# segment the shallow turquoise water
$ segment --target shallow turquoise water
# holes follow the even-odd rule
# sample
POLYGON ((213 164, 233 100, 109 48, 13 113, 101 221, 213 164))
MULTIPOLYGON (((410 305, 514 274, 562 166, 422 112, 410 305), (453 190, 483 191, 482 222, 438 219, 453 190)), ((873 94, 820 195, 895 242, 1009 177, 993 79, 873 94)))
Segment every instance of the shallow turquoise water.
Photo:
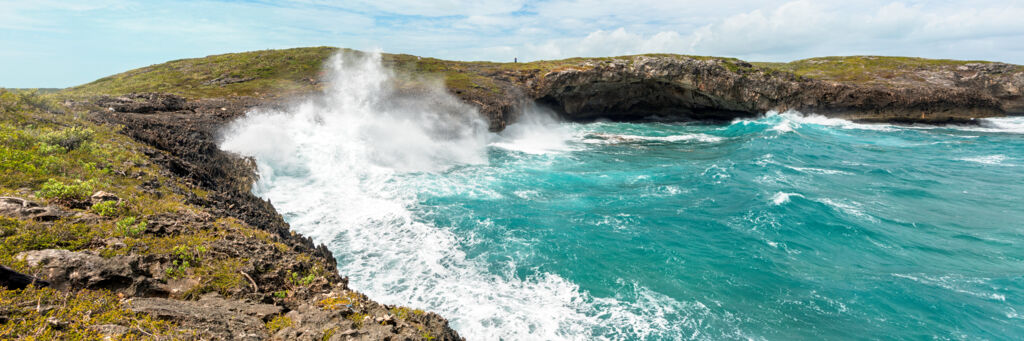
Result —
MULTIPOLYGON (((489 149, 487 164, 461 167, 436 175, 494 193, 474 196, 472 190, 438 192, 420 180, 416 216, 431 225, 448 228, 458 237, 467 257, 487 264, 493 273, 525 280, 544 274, 556 274, 597 298, 613 298, 642 317, 664 319, 663 325, 593 325, 594 336, 629 339, 726 338, 782 339, 807 338, 956 338, 1024 339, 1024 278, 1024 135, 984 129, 920 128, 868 125, 786 114, 722 125, 596 123, 570 126, 578 138, 568 143, 569 150, 532 154, 498 148, 489 149), (671 307, 656 316, 645 311, 644 304, 671 307)), ((589 313, 600 316, 600 307, 589 313)))
POLYGON ((470 340, 883 339, 1024 339, 1024 118, 987 119, 972 127, 909 127, 859 124, 798 113, 775 114, 719 125, 643 123, 567 123, 554 121, 540 109, 529 108, 520 121, 499 134, 488 133, 478 113, 440 90, 412 99, 390 91, 390 73, 374 58, 332 59, 330 73, 334 81, 323 97, 283 109, 257 109, 225 130, 222 148, 255 158, 261 177, 254 192, 271 200, 293 229, 329 246, 352 287, 381 302, 430 309, 449 319, 455 329, 470 340))

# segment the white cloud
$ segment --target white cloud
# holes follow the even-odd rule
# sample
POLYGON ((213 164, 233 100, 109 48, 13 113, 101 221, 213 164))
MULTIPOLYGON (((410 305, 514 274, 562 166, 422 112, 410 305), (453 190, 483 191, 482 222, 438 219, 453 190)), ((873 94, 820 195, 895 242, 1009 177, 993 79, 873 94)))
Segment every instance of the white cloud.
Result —
POLYGON ((756 9, 720 18, 689 31, 677 30, 661 30, 647 32, 621 27, 612 30, 598 29, 582 35, 575 39, 562 37, 534 42, 525 42, 518 48, 506 45, 501 51, 515 53, 526 60, 563 58, 577 56, 600 56, 663 52, 673 53, 734 56, 742 58, 785 61, 809 56, 847 54, 918 55, 930 57, 985 59, 1012 59, 1020 63, 1023 55, 1008 55, 999 52, 1024 43, 1024 7, 1014 3, 977 3, 971 8, 956 6, 925 6, 921 4, 888 3, 856 7, 798 0, 781 4, 772 8, 756 9), (961 51, 954 47, 963 44, 995 46, 991 49, 961 51))
MULTIPOLYGON (((357 6, 348 5, 344 7, 352 9, 360 7, 371 8, 384 12, 403 15, 428 16, 432 17, 455 16, 488 15, 506 13, 517 11, 525 4, 525 0, 462 0, 408 1, 391 1, 357 0, 353 3, 357 6)), ((330 1, 317 1, 323 3, 330 1)))

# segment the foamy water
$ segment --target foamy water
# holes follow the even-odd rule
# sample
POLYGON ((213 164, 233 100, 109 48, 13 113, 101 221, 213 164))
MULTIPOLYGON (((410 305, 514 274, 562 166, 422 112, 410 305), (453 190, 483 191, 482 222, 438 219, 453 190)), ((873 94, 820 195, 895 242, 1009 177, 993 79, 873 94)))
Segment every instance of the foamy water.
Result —
POLYGON ((1018 204, 1024 185, 1024 169, 1013 161, 1024 159, 1018 118, 988 119, 973 127, 907 127, 852 122, 792 112, 768 114, 723 125, 644 123, 563 123, 542 108, 529 108, 521 121, 498 134, 488 132, 479 114, 440 89, 410 97, 390 89, 391 74, 375 55, 338 57, 329 64, 333 84, 322 97, 279 111, 258 109, 225 130, 222 148, 256 158, 261 177, 254 191, 271 201, 295 230, 331 247, 352 287, 381 302, 430 309, 448 318, 459 333, 471 340, 835 339, 856 335, 882 335, 895 338, 968 338, 1011 339, 1024 335, 1019 321, 1024 289, 1020 228, 1024 215, 1018 204))

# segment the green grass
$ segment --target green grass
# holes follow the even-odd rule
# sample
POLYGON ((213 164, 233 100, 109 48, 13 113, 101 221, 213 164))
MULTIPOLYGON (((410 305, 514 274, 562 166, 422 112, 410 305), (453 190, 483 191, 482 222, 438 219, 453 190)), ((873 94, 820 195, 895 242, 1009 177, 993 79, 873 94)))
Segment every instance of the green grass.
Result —
MULTIPOLYGON (((58 206, 73 215, 50 222, 0 217, 0 263, 23 273, 34 273, 34 269, 16 256, 21 252, 48 249, 94 252, 104 257, 137 255, 160 260, 166 272, 158 274, 159 279, 190 278, 196 285, 185 293, 184 298, 194 298, 206 292, 216 292, 228 297, 250 285, 239 271, 250 264, 250 259, 211 252, 213 245, 228 236, 263 242, 296 259, 309 271, 296 278, 299 283, 309 283, 325 275, 323 261, 303 254, 297 254, 277 236, 233 218, 220 218, 209 223, 181 226, 177 234, 151 234, 146 229, 155 216, 201 216, 203 209, 186 204, 186 194, 204 198, 207 192, 165 172, 147 156, 145 150, 150 148, 119 133, 120 127, 96 124, 88 120, 88 113, 71 110, 53 102, 52 98, 29 91, 15 93, 0 88, 0 196, 21 197, 41 204, 58 206), (89 198, 96 190, 115 194, 120 200, 92 204, 89 198), (155 180, 162 184, 154 190, 142 185, 155 180), (106 241, 119 240, 118 246, 112 246, 106 241)), ((37 312, 14 310, 29 302, 56 300, 62 304, 82 306, 77 295, 105 304, 103 293, 81 291, 57 297, 52 293, 33 289, 25 291, 0 291, 0 316, 9 317, 8 321, 0 325, 0 339, 95 339, 103 337, 88 327, 109 322, 108 318, 97 318, 106 311, 118 311, 118 305, 93 307, 92 319, 71 322, 71 326, 60 330, 52 329, 47 321, 61 313, 56 310, 37 312)), ((124 321, 116 323, 160 335, 157 327, 148 327, 148 316, 122 315, 134 321, 134 325, 124 321)))
POLYGON ((293 325, 293 321, 289 318, 282 315, 278 315, 270 321, 265 324, 270 333, 273 334, 285 328, 289 327, 293 325))
MULTIPOLYGON (((310 47, 235 53, 172 61, 133 70, 60 91, 56 96, 73 98, 97 95, 119 95, 135 92, 163 92, 174 93, 190 98, 204 98, 238 96, 283 96, 322 89, 324 72, 323 65, 329 57, 342 50, 334 47, 310 47), (219 84, 214 81, 223 79, 246 80, 238 83, 219 84)), ((940 70, 969 63, 989 63, 981 61, 964 61, 899 57, 854 56, 813 58, 784 63, 749 63, 733 58, 668 54, 649 54, 613 57, 575 58, 515 63, 501 63, 477 61, 452 61, 401 54, 382 54, 383 64, 396 71, 399 76, 397 87, 401 89, 423 87, 422 80, 440 79, 452 92, 490 93, 497 94, 505 93, 501 82, 494 80, 504 73, 528 73, 542 76, 550 72, 568 69, 585 69, 602 62, 622 62, 630 65, 642 57, 684 58, 715 62, 732 72, 764 71, 769 72, 789 72, 808 78, 847 82, 877 82, 910 77, 913 71, 924 69, 940 70)), ((345 49, 353 54, 362 52, 345 49)))
POLYGON ((161 337, 167 339, 174 339, 176 326, 171 323, 154 319, 147 315, 135 313, 123 307, 119 297, 105 291, 96 291, 62 292, 47 288, 38 288, 31 287, 21 290, 0 290, 0 309, 6 319, 0 326, 0 339, 9 340, 102 340, 106 338, 95 326, 116 325, 122 327, 131 334, 125 335, 123 339, 140 339, 145 336, 152 338, 161 337))
POLYGON ((256 96, 305 91, 315 88, 314 80, 319 79, 324 61, 339 49, 329 47, 316 47, 279 50, 271 50, 217 55, 200 58, 177 60, 141 68, 103 78, 96 81, 64 90, 60 94, 74 97, 106 94, 117 95, 135 92, 163 92, 174 93, 192 98, 236 96, 256 96), (229 84, 214 84, 217 79, 251 80, 229 84))
MULTIPOLYGON (((923 81, 916 72, 924 70, 940 71, 945 70, 954 70, 958 67, 968 64, 977 63, 985 64, 994 62, 982 61, 970 61, 905 57, 865 56, 846 56, 842 57, 824 57, 799 60, 787 63, 752 63, 765 68, 789 72, 799 76, 816 79, 842 82, 865 83, 885 83, 897 81, 923 81)), ((1017 71, 1024 71, 1024 66, 1018 66, 1017 71)))

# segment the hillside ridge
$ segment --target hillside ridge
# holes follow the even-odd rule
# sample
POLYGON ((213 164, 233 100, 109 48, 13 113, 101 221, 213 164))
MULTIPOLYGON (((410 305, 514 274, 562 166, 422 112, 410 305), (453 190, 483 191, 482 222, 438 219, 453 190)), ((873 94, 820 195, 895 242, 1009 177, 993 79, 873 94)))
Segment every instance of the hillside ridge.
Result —
MULTIPOLYGON (((771 110, 795 110, 862 121, 882 121, 912 123, 969 123, 976 118, 1024 114, 1024 66, 996 62, 873 56, 819 57, 784 63, 748 62, 733 58, 666 54, 651 54, 511 63, 452 61, 401 54, 382 54, 382 63, 396 72, 402 87, 416 87, 415 79, 440 78, 452 94, 475 106, 489 119, 492 130, 501 130, 515 119, 524 103, 540 102, 570 120, 612 119, 625 120, 716 120, 758 115, 771 110)), ((322 90, 324 82, 323 62, 338 52, 363 53, 358 51, 328 47, 315 47, 235 53, 177 60, 132 70, 58 92, 59 96, 78 98, 101 95, 120 95, 137 92, 167 92, 193 99, 241 96, 280 98, 322 90)))

